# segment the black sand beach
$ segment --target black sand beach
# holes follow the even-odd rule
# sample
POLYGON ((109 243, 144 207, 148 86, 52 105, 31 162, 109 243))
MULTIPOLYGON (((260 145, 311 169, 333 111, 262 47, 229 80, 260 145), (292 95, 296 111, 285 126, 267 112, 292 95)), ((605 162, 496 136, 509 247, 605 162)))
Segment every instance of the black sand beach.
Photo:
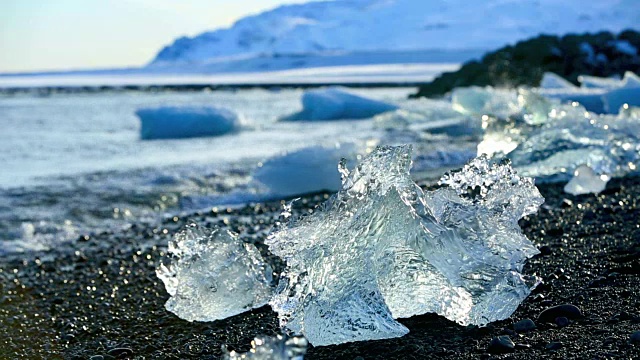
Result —
MULTIPOLYGON (((221 225, 240 233, 244 240, 256 243, 264 254, 266 249, 261 242, 275 222, 281 209, 280 203, 253 204, 240 209, 215 209, 209 212, 169 218, 154 229, 135 225, 121 232, 93 234, 48 252, 6 256, 0 259, 0 359, 216 359, 220 357, 222 344, 239 351, 246 351, 255 335, 274 334, 278 331, 277 317, 268 306, 224 320, 208 323, 188 323, 167 312, 163 306, 168 296, 155 274, 155 269, 163 257, 168 238, 191 220, 203 226, 221 225)), ((310 348, 305 359, 425 359, 430 358, 475 359, 495 358, 508 359, 621 359, 640 358, 640 342, 632 345, 631 334, 640 329, 640 178, 627 178, 610 181, 603 194, 575 197, 562 193, 562 185, 539 185, 546 202, 540 212, 521 221, 522 229, 543 253, 527 262, 525 273, 541 276, 545 280, 510 318, 482 328, 460 326, 434 314, 400 320, 412 331, 403 338, 310 348), (547 324, 537 317, 544 309, 560 304, 573 304, 581 309, 583 317, 569 320, 568 325, 554 313, 547 324), (489 348, 492 339, 501 335, 509 335, 515 344, 514 352, 496 355, 499 350, 489 348), (521 334, 513 332, 513 323, 523 319, 533 319, 537 329, 521 334)), ((294 205, 298 213, 309 211, 327 197, 323 193, 306 197, 294 205)), ((282 268, 273 257, 268 257, 277 268, 282 268)))

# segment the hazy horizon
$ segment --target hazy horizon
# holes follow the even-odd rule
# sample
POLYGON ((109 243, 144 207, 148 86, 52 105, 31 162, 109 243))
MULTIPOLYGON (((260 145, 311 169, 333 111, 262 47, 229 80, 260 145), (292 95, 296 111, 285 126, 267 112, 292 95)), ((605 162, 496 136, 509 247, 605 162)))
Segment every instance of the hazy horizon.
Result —
POLYGON ((173 0, 123 0, 116 3, 103 0, 62 0, 54 2, 40 2, 36 0, 11 0, 0 3, 0 67, 0 73, 13 73, 59 71, 104 68, 135 67, 144 65, 153 59, 161 48, 181 36, 193 36, 202 32, 230 26, 237 20, 245 16, 258 13, 281 5, 308 2, 304 0, 247 0, 242 2, 227 0, 197 0, 186 3, 173 0))

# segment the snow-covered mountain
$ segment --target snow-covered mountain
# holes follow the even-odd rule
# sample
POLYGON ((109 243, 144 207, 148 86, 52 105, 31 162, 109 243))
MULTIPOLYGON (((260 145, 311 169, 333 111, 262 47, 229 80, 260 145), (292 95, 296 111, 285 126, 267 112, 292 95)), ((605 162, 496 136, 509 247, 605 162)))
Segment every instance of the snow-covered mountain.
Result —
POLYGON ((275 57, 296 54, 332 54, 350 52, 377 52, 381 51, 491 49, 542 33, 561 34, 572 32, 596 32, 602 30, 618 31, 628 28, 640 28, 640 0, 491 0, 481 1, 459 0, 336 0, 284 6, 256 15, 243 18, 229 28, 206 32, 193 38, 183 37, 161 50, 150 66, 204 63, 212 64, 258 57, 275 57))

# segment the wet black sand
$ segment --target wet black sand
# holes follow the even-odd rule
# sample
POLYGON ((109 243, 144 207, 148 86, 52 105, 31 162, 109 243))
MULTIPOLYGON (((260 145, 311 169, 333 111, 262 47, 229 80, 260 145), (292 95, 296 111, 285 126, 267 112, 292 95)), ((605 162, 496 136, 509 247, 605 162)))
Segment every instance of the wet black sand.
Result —
MULTIPOLYGON (((276 317, 268 306, 221 321, 209 323, 190 323, 177 318, 162 307, 168 295, 153 271, 162 257, 168 238, 189 220, 204 225, 216 224, 230 227, 248 241, 259 243, 276 220, 281 207, 279 203, 252 205, 238 210, 225 209, 169 219, 155 229, 137 226, 115 233, 95 234, 49 252, 0 258, 0 359, 87 359, 97 355, 94 359, 132 358, 141 359, 215 359, 220 356, 222 343, 236 350, 246 351, 253 337, 260 334, 274 334, 278 329, 276 317)), ((401 320, 412 332, 400 339, 364 342, 309 349, 307 359, 354 359, 501 358, 534 359, 542 358, 619 359, 640 358, 640 344, 632 345, 629 340, 632 333, 640 329, 640 178, 613 180, 602 195, 573 197, 563 194, 561 185, 545 185, 540 188, 547 201, 539 213, 523 220, 521 224, 528 237, 544 252, 528 262, 524 272, 541 276, 546 281, 519 308, 511 319, 495 323, 485 328, 462 327, 435 315, 425 315, 401 320), (581 308, 584 318, 574 320, 566 327, 541 323, 537 318, 541 311, 551 306, 571 303, 581 308), (487 349, 492 337, 508 334, 516 344, 515 352, 502 355, 489 354, 487 349), (511 331, 513 322, 527 318, 535 321, 538 329, 525 334, 515 334, 511 331)), ((315 195, 297 203, 297 211, 308 211, 324 199, 324 195, 315 195)))

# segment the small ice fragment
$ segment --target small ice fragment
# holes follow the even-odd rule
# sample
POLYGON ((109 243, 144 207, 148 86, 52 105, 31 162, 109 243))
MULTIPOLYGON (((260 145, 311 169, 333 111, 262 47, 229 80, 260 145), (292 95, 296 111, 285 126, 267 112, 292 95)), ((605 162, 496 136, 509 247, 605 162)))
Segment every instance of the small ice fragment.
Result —
POLYGON ((573 195, 578 195, 592 193, 597 194, 604 190, 608 181, 611 179, 606 175, 599 175, 592 170, 589 166, 581 165, 574 171, 574 177, 564 186, 564 191, 573 195))
POLYGON ((467 114, 481 114, 485 111, 486 105, 491 101, 491 93, 486 89, 478 87, 469 87, 467 88, 456 88, 452 94, 452 108, 457 111, 467 114))
POLYGON ((464 88, 457 88, 453 90, 451 102, 453 109, 461 113, 477 115, 490 114, 502 117, 507 117, 512 113, 517 110, 517 94, 509 90, 497 89, 489 87, 481 87, 473 86, 464 88))
POLYGON ((169 244, 168 251, 172 260, 169 266, 161 265, 156 271, 158 277, 164 282, 166 290, 171 296, 165 305, 166 309, 183 319, 190 321, 212 321, 226 318, 266 304, 273 293, 272 280, 273 271, 270 266, 264 262, 259 252, 254 245, 242 242, 231 232, 217 228, 208 229, 189 224, 183 231, 179 232, 169 244))
POLYGON ((236 131, 240 128, 240 120, 237 114, 227 109, 212 107, 169 107, 145 108, 137 110, 136 114, 139 118, 141 122, 140 137, 145 140, 152 139, 168 139, 223 135, 229 133, 236 131))
POLYGON ((306 91, 302 97, 303 110, 282 119, 285 121, 315 121, 370 118, 376 115, 384 112, 396 110, 398 106, 377 100, 367 98, 347 92, 339 88, 326 88, 306 91))
POLYGON ((296 333, 302 333, 315 346, 402 336, 409 331, 394 319, 433 312, 464 325, 471 324, 481 325, 509 317, 529 292, 534 283, 526 281, 520 273, 526 259, 536 254, 537 250, 521 232, 517 221, 523 216, 535 212, 543 200, 531 179, 520 177, 508 164, 494 165, 484 157, 475 159, 461 171, 442 177, 443 188, 425 193, 411 179, 409 172, 411 165, 411 146, 377 148, 350 172, 342 165, 343 189, 311 215, 292 222, 269 236, 266 242, 272 252, 282 258, 287 265, 271 303, 280 318, 281 325, 296 333))
POLYGON ((525 89, 518 89, 518 104, 523 110, 523 117, 525 122, 530 125, 539 125, 543 124, 547 121, 549 113, 552 109, 553 104, 550 100, 545 98, 541 95, 533 91, 525 89))
POLYGON ((260 336, 255 338, 251 343, 251 349, 246 353, 238 353, 234 351, 228 351, 223 345, 223 360, 240 360, 244 359, 259 360, 302 360, 306 352, 308 341, 303 337, 288 337, 284 335, 278 335, 273 337, 260 336))
POLYGON ((540 87, 546 89, 574 89, 577 87, 562 77, 552 72, 545 72, 541 81, 540 87))

